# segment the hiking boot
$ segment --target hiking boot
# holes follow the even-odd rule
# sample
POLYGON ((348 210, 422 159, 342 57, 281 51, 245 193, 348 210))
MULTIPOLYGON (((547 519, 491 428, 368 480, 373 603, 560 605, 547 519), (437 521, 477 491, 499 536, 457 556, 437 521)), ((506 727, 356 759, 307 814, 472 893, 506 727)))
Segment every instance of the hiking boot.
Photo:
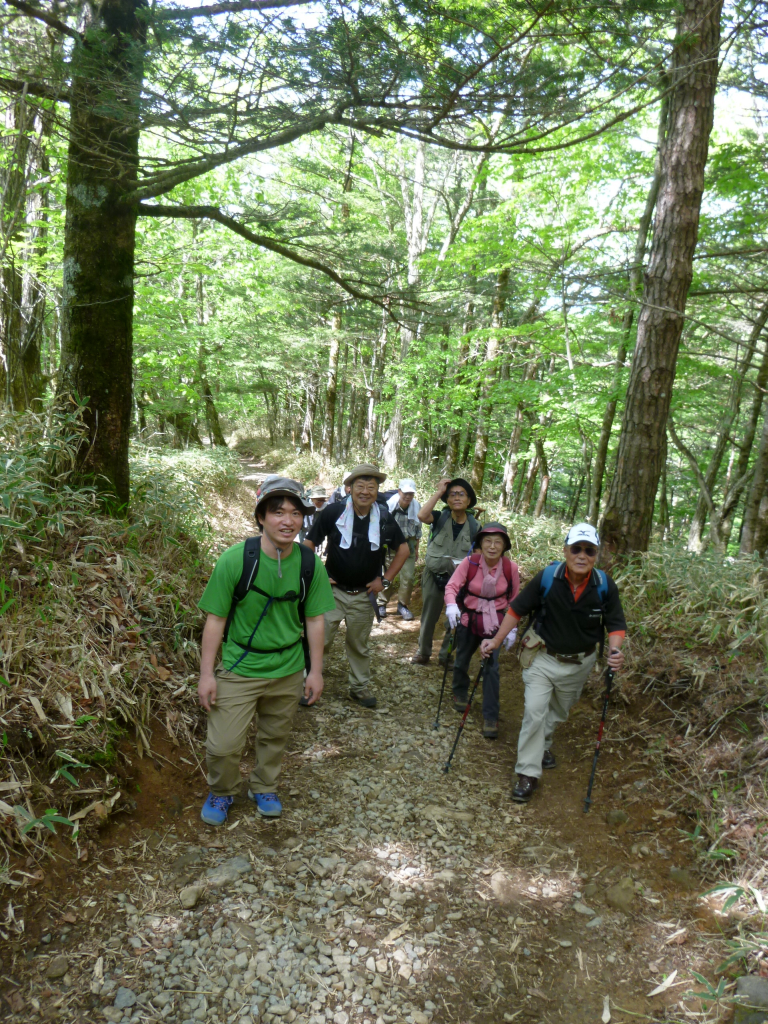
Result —
POLYGON ((463 714, 466 709, 468 701, 468 695, 458 696, 454 694, 453 699, 453 706, 456 711, 463 714))
POLYGON ((405 621, 410 621, 414 619, 414 614, 402 603, 398 602, 397 610, 401 617, 405 621))
POLYGON ((542 769, 551 769, 556 767, 556 757, 550 749, 545 749, 542 759, 542 769))
POLYGON ((365 708, 375 708, 378 700, 366 689, 358 693, 351 691, 349 693, 350 699, 358 703, 365 708))
POLYGON ((430 661, 430 656, 418 653, 411 658, 411 664, 423 665, 427 665, 430 661))
POLYGON ((537 778, 519 774, 517 782, 512 791, 511 797, 513 801, 520 803, 526 803, 530 800, 538 784, 537 778))
POLYGON ((200 817, 204 823, 214 826, 219 826, 224 824, 227 819, 228 811, 234 800, 233 796, 217 796, 210 792, 209 795, 202 808, 200 817))
POLYGON ((281 816, 282 810, 282 805, 276 793, 251 793, 249 789, 248 795, 249 799, 255 803, 259 812, 262 817, 268 817, 272 818, 281 816))
POLYGON ((484 719, 482 736, 487 739, 496 739, 498 736, 498 724, 497 720, 491 719, 484 719))

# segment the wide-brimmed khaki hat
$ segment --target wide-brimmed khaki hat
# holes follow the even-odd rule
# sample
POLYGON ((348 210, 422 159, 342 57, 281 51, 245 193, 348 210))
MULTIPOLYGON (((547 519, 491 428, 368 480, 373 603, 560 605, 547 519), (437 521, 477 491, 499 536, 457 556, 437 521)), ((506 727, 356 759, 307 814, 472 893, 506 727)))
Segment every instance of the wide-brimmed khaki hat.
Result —
POLYGON ((256 518, 260 506, 268 499, 272 497, 282 496, 291 497, 297 499, 306 513, 313 514, 317 511, 315 506, 303 497, 301 484, 289 478, 275 477, 264 483, 259 493, 254 513, 256 518))
POLYGON ((372 477, 382 483, 387 479, 387 474, 381 471, 377 466, 370 464, 361 464, 354 467, 349 473, 343 481, 344 486, 351 485, 356 478, 363 477, 372 477))

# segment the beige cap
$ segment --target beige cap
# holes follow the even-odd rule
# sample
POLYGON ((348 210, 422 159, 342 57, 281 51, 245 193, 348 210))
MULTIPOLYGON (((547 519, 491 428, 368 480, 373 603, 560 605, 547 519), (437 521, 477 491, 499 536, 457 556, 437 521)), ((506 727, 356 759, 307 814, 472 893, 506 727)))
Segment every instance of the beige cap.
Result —
POLYGON ((343 481, 344 486, 351 485, 356 478, 363 477, 372 477, 376 479, 381 483, 386 480, 387 474, 381 471, 377 466, 370 464, 361 464, 354 467, 343 481))

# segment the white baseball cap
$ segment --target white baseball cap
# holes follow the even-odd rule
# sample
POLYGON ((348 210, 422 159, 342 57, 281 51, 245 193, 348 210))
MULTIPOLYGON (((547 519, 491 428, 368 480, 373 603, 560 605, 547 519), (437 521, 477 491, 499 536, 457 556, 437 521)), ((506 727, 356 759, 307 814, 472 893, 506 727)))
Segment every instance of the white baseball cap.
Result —
POLYGON ((565 545, 569 546, 580 541, 585 541, 599 547, 600 543, 599 536, 595 527, 588 523, 582 522, 571 527, 565 539, 565 545))
POLYGON ((415 493, 417 488, 415 481, 409 478, 405 478, 399 481, 398 488, 403 493, 415 493))

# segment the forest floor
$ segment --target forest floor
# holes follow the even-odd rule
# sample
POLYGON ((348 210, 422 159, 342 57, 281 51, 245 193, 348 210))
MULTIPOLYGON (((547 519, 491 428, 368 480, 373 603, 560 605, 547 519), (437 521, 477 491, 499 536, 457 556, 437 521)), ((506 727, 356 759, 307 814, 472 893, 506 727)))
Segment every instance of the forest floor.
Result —
MULTIPOLYGON (((589 815, 583 809, 599 714, 600 679, 594 676, 553 746, 559 761, 528 806, 510 802, 517 734, 523 709, 521 676, 514 657, 502 655, 502 713, 498 741, 483 740, 478 698, 448 775, 442 771, 460 718, 445 701, 438 730, 433 728, 443 670, 410 665, 420 624, 391 615, 373 630, 373 672, 379 707, 367 712, 348 700, 342 629, 326 666, 326 689, 318 706, 298 712, 280 783, 285 812, 278 821, 262 821, 244 796, 235 803, 227 826, 214 831, 198 819, 206 792, 202 744, 182 752, 155 730, 150 757, 131 757, 136 811, 114 817, 99 832, 98 856, 79 866, 55 859, 25 907, 9 904, 6 928, 23 915, 26 924, 4 969, 5 1019, 80 1022, 302 1022, 343 1024, 581 1022, 700 1018, 701 1004, 680 998, 694 986, 690 969, 705 972, 731 923, 702 892, 678 796, 653 769, 635 727, 652 706, 611 706, 589 815), (671 983, 659 996, 648 995, 666 980, 671 983)), ((222 514, 220 525, 235 539, 250 530, 250 492, 243 488, 243 514, 222 514)), ((252 752, 246 750, 241 770, 246 777, 252 752)))

